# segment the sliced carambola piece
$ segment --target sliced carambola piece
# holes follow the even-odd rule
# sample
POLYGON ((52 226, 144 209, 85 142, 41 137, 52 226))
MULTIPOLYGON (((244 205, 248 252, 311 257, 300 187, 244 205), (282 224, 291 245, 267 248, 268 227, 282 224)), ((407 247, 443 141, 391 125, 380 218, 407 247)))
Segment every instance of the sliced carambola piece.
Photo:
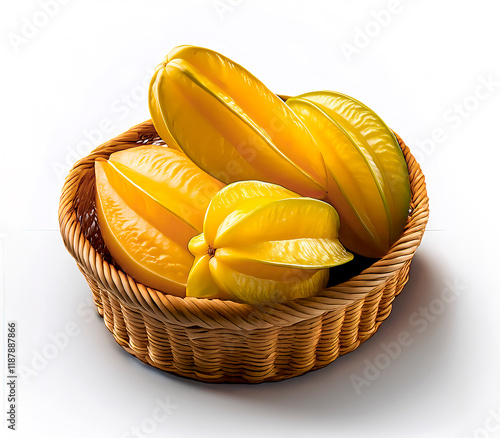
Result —
POLYGON ((224 185, 202 171, 181 152, 158 146, 142 146, 113 153, 108 160, 97 160, 95 164, 97 214, 103 238, 112 256, 124 271, 140 282, 163 292, 184 297, 188 274, 194 260, 187 247, 190 239, 202 230, 204 215, 211 198, 224 185))
MULTIPOLYGON (((122 180, 127 181, 132 185, 127 195, 132 203, 132 196, 141 196, 146 200, 153 201, 179 218, 197 231, 201 232, 205 213, 212 198, 224 185, 200 169, 182 152, 159 146, 147 145, 116 152, 109 157, 109 164, 122 175, 122 180)), ((141 213, 147 214, 148 209, 152 209, 151 202, 144 204, 144 202, 135 206, 144 205, 141 213)), ((162 221, 161 215, 157 214, 155 219, 162 221)))
POLYGON ((109 181, 108 175, 112 173, 109 164, 105 161, 96 161, 95 165, 97 194, 96 199, 97 213, 103 239, 112 256, 124 271, 138 281, 150 287, 175 295, 184 296, 188 273, 193 261, 193 257, 187 250, 183 244, 159 230, 133 210, 116 191, 109 181))

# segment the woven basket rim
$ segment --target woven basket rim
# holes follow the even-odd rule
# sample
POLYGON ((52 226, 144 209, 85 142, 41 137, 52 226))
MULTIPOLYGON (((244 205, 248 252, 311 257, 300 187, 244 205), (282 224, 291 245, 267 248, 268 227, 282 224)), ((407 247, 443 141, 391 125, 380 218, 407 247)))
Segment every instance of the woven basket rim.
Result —
POLYGON ((61 233, 65 246, 76 260, 80 268, 102 287, 141 312, 145 312, 165 323, 209 329, 249 330, 291 325, 349 305, 364 298, 378 288, 382 288, 389 277, 412 257, 422 238, 429 215, 429 205, 424 176, 419 165, 401 138, 395 133, 406 160, 410 176, 411 200, 411 210, 403 234, 384 257, 378 260, 360 273, 343 283, 326 289, 312 297, 298 299, 283 303, 268 303, 256 306, 229 301, 188 297, 183 298, 161 292, 138 283, 130 276, 106 262, 85 237, 75 212, 74 201, 83 172, 92 169, 95 159, 99 157, 107 158, 112 152, 160 140, 150 119, 135 126, 100 146, 76 163, 69 173, 63 186, 58 215, 61 233))

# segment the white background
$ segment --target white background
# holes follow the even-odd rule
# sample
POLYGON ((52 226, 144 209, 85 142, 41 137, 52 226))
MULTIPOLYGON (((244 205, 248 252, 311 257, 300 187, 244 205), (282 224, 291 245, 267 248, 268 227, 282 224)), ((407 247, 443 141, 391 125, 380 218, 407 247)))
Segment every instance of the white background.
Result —
MULTIPOLYGON (((20 378, 17 437, 298 437, 500 437, 500 319, 498 203, 500 143, 498 137, 500 109, 500 0, 458 1, 252 1, 248 0, 152 1, 41 0, 4 2, 0 13, 1 37, 0 249, 4 300, 3 340, 7 321, 18 321, 20 378), (57 220, 58 201, 64 177, 70 165, 100 143, 149 118, 146 91, 152 69, 172 47, 182 44, 202 45, 219 51, 248 68, 276 92, 290 95, 328 88, 354 96, 373 108, 402 136, 424 168, 431 202, 431 217, 425 236, 412 265, 410 282, 395 302, 392 315, 366 344, 325 368, 285 382, 256 385, 210 385, 179 378, 144 365, 121 349, 93 310, 89 288, 61 242, 57 220), (407 332, 411 342, 389 360, 385 348, 407 332)), ((6 429, 3 413, 1 436, 15 435, 6 429)))

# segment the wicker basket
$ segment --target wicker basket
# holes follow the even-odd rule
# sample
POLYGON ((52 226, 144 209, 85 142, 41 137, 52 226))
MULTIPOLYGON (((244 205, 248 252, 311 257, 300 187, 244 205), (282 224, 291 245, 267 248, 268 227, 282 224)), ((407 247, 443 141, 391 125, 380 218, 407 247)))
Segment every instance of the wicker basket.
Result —
POLYGON ((66 247, 75 259, 91 288, 97 309, 117 342, 127 351, 145 363, 169 372, 207 382, 251 382, 276 381, 296 376, 325 366, 341 355, 352 351, 374 334, 381 323, 389 316, 395 296, 399 294, 407 281, 410 262, 422 238, 429 214, 426 186, 420 167, 402 140, 398 139, 408 165, 412 195, 410 215, 403 234, 387 255, 344 283, 328 288, 316 296, 287 303, 258 307, 226 301, 178 297, 164 294, 140 284, 117 267, 103 244, 96 219, 94 199, 95 193, 94 162, 97 157, 107 158, 113 152, 145 144, 162 144, 151 121, 147 121, 110 140, 76 163, 65 181, 59 207, 60 230, 66 247))

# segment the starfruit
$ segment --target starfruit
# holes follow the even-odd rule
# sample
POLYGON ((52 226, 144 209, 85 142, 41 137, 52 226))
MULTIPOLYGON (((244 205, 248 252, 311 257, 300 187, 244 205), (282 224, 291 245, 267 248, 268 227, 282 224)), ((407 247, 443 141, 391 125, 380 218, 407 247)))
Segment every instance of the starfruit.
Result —
POLYGON ((201 168, 216 178, 226 183, 244 180, 260 180, 282 185, 302 195, 320 199, 325 198, 327 179, 324 161, 314 139, 301 121, 280 98, 270 91, 263 83, 241 66, 220 54, 204 48, 189 46, 181 46, 172 50, 157 68, 150 84, 149 95, 150 111, 155 128, 165 141, 177 145, 201 168))
POLYGON ((340 240, 349 250, 364 256, 378 258, 386 254, 391 246, 400 236, 408 217, 410 197, 410 189, 407 165, 395 136, 380 117, 362 103, 348 96, 334 92, 321 91, 304 94, 287 100, 287 104, 302 120, 315 138, 325 160, 328 172, 328 194, 326 200, 335 207, 340 217, 340 240))
POLYGON ((265 302, 279 302, 313 295, 326 286, 329 273, 327 268, 343 264, 351 260, 353 256, 344 249, 338 239, 339 218, 334 208, 325 202, 310 198, 305 198, 281 186, 258 181, 244 181, 228 185, 217 193, 210 203, 204 220, 203 233, 189 241, 189 249, 195 257, 194 265, 189 274, 186 296, 229 299, 254 304, 265 302))
POLYGON ((95 165, 97 214, 103 239, 111 255, 124 271, 141 283, 161 291, 185 297, 185 289, 189 271, 193 262, 193 257, 188 250, 188 241, 202 230, 205 212, 214 194, 224 185, 201 170, 182 153, 165 147, 148 145, 112 153, 108 160, 96 160, 95 165))

